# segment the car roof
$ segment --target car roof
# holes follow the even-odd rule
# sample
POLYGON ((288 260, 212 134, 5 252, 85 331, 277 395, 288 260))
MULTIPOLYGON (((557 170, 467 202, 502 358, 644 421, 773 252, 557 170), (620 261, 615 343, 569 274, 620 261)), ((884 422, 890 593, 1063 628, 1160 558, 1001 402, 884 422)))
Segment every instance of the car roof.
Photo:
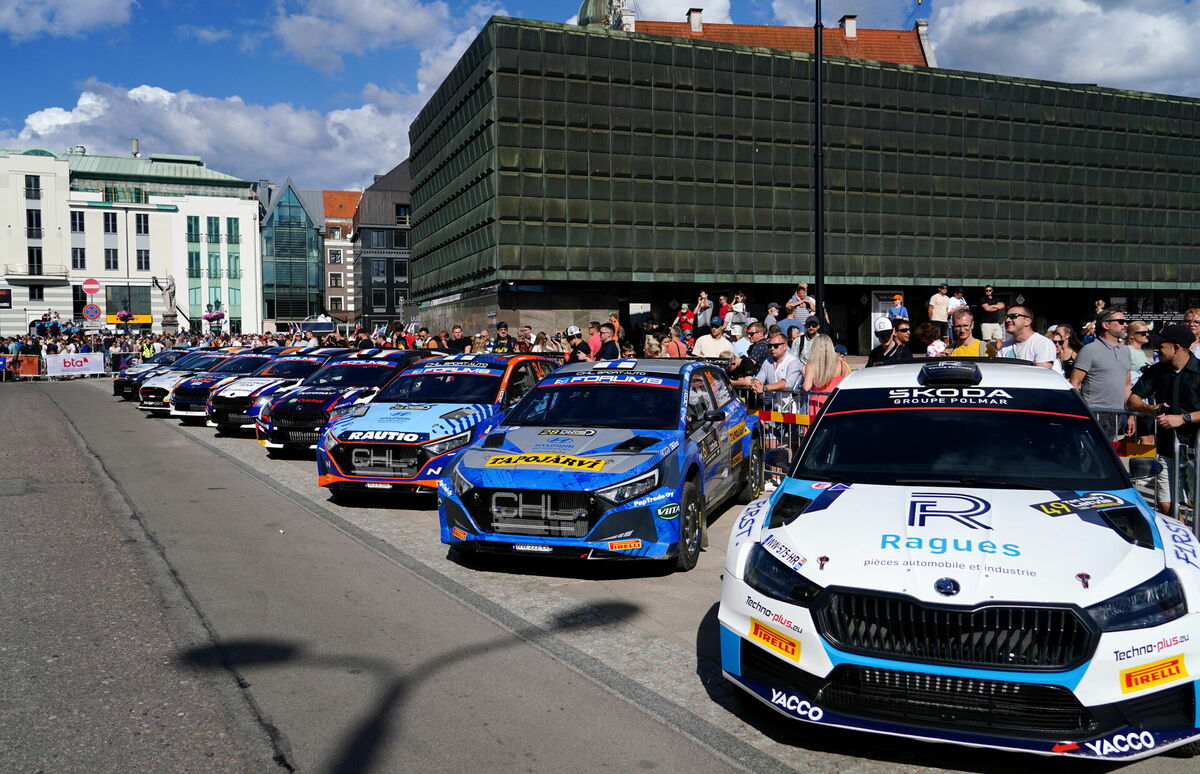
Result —
POLYGON ((926 366, 951 363, 973 364, 978 367, 981 380, 970 385, 985 388, 1012 388, 1062 390, 1072 389, 1070 383, 1060 374, 1051 369, 1034 365, 1028 361, 993 358, 938 358, 934 359, 918 359, 857 370, 840 383, 839 390, 871 389, 926 386, 921 379, 921 375, 926 366))
POLYGON ((535 353, 516 353, 508 354, 486 353, 470 353, 439 357, 436 362, 451 363, 467 363, 492 367, 502 370, 511 363, 532 360, 541 360, 556 364, 560 361, 535 353))
POLYGON ((586 363, 573 363, 565 365, 555 371, 556 376, 568 374, 585 373, 598 370, 609 372, 632 371, 655 374, 679 376, 691 367, 707 365, 699 360, 675 358, 654 359, 650 358, 632 359, 625 359, 601 361, 586 363))

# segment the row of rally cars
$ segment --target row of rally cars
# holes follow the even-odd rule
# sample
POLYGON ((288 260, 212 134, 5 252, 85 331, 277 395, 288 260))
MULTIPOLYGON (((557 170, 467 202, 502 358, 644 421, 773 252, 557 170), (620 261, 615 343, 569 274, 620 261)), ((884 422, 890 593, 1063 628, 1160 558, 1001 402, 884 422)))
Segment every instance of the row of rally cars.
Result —
MULTIPOLYGON (((782 714, 799 721, 894 736, 1054 756, 1128 760, 1176 749, 1195 754, 1200 732, 1200 685, 1189 672, 1200 662, 1200 546, 1191 528, 1148 508, 1109 442, 1075 391, 1054 372, 1011 361, 942 360, 875 367, 848 376, 814 419, 783 482, 764 495, 763 458, 788 446, 742 406, 721 369, 697 360, 625 360, 563 366, 536 356, 435 356, 406 362, 396 353, 277 353, 272 359, 330 356, 302 382, 273 391, 266 381, 238 388, 239 410, 222 427, 251 424, 264 446, 316 448, 319 483, 343 497, 378 490, 437 487, 441 539, 455 550, 588 558, 663 558, 686 570, 696 565, 708 514, 727 497, 749 503, 731 526, 718 613, 721 667, 732 684, 782 714), (401 366, 367 386, 350 368, 390 357, 401 366)), ((209 404, 239 381, 213 382, 209 404)), ((168 394, 151 398, 171 408, 181 400, 168 394)))

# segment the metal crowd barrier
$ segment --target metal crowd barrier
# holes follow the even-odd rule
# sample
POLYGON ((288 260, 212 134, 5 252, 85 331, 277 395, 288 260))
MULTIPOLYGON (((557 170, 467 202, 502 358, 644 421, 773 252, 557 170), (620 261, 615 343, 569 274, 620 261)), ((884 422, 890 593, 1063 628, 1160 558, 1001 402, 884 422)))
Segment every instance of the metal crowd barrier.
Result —
POLYGON ((778 391, 760 394, 748 388, 736 388, 735 392, 751 412, 757 415, 763 426, 764 449, 768 478, 777 481, 786 475, 791 463, 795 461, 803 442, 803 438, 823 407, 824 400, 833 392, 823 391, 778 391))

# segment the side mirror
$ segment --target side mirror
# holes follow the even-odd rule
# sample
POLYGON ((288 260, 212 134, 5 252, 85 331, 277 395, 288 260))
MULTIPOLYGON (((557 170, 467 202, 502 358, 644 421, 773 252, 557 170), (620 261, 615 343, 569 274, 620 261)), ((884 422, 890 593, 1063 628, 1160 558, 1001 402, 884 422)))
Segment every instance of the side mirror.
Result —
POLYGON ((703 416, 703 421, 708 422, 725 422, 728 418, 724 410, 711 410, 705 412, 703 416))
POLYGON ((1129 461, 1129 473, 1131 480, 1136 482, 1151 480, 1158 476, 1164 469, 1163 464, 1156 459, 1146 458, 1131 458, 1129 461))

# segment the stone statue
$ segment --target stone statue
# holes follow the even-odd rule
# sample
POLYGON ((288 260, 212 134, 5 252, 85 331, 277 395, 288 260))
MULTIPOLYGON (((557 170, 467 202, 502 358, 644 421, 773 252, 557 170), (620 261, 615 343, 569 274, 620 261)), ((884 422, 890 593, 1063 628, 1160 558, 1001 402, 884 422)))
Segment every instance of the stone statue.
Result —
POLYGON ((165 279, 165 284, 159 281, 157 277, 152 278, 156 287, 158 287, 162 292, 163 303, 166 314, 174 315, 176 311, 176 287, 173 275, 168 275, 165 279))

